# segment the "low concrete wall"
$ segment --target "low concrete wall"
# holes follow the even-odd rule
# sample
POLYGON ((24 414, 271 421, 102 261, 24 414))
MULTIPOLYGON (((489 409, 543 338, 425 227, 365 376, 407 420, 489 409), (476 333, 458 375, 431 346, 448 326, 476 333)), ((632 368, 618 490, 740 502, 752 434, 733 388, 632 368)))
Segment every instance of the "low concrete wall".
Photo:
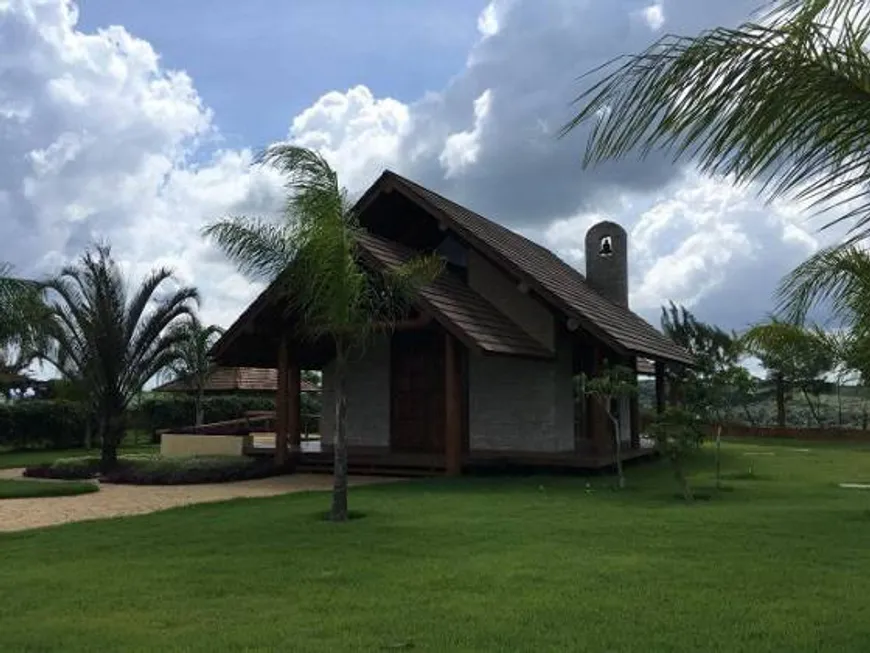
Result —
POLYGON ((250 438, 246 435, 208 435, 163 433, 161 437, 160 455, 169 457, 225 455, 232 456, 240 456, 244 454, 245 445, 250 438))

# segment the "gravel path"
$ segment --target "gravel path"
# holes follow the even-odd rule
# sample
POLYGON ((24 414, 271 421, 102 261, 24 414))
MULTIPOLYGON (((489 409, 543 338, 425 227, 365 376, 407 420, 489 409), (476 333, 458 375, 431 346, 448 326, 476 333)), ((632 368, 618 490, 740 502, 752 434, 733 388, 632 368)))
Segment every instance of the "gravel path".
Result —
MULTIPOLYGON (((175 486, 142 486, 102 484, 100 492, 68 497, 9 499, 0 501, 0 531, 17 531, 71 522, 150 513, 179 506, 241 498, 264 497, 310 490, 327 490, 331 488, 332 476, 325 474, 299 474, 230 483, 175 486)), ((351 476, 349 480, 351 486, 397 481, 401 479, 382 477, 351 476)), ((22 469, 0 470, 0 478, 21 478, 22 469)))

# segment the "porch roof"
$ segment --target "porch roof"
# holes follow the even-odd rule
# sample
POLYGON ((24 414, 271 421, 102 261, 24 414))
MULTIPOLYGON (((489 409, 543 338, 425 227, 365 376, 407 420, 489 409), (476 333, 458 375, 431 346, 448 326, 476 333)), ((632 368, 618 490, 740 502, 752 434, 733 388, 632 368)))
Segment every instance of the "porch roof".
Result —
MULTIPOLYGON (((278 385, 278 374, 276 368, 232 367, 225 367, 215 366, 207 377, 204 389, 205 393, 216 392, 276 392, 278 385)), ((154 392, 192 392, 186 378, 179 378, 156 387, 154 392)), ((301 392, 318 392, 320 389, 303 379, 301 383, 301 392)))

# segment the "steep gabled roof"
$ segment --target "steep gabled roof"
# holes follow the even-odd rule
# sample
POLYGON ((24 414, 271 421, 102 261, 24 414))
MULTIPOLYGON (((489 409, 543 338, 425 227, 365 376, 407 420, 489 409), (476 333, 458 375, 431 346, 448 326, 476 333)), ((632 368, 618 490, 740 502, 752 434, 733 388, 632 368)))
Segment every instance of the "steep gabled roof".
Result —
MULTIPOLYGON (((418 299, 423 309, 433 315, 439 323, 469 346, 488 353, 547 358, 554 354, 533 338, 450 271, 444 269, 437 279, 420 289, 418 299)), ((394 268, 414 257, 417 253, 397 243, 367 233, 359 235, 359 244, 366 255, 378 265, 388 268, 394 268)))
POLYGON ((582 274, 550 251, 526 238, 388 169, 359 202, 364 205, 382 188, 397 189, 427 211, 516 278, 523 281, 547 302, 599 338, 619 350, 647 357, 689 364, 694 364, 691 355, 635 313, 602 296, 589 285, 582 274))

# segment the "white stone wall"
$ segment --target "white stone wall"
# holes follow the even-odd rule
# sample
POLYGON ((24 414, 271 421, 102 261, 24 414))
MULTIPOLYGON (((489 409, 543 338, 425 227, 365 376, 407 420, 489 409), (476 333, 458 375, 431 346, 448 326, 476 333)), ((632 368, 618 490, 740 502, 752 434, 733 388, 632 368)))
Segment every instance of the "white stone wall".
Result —
POLYGON ((574 450, 573 403, 571 345, 566 335, 558 339, 557 356, 555 360, 546 361, 500 356, 471 355, 469 362, 469 444, 472 452, 476 450, 528 452, 565 452, 574 450))
MULTIPOLYGON (((390 340, 385 336, 371 343, 361 357, 355 357, 349 361, 346 381, 347 403, 347 433, 349 446, 389 447, 390 437, 390 340)), ((321 442, 325 445, 331 444, 334 432, 334 383, 334 367, 332 362, 323 369, 322 382, 322 410, 320 422, 321 442)))
POLYGON ((543 305, 527 294, 520 292, 515 282, 473 250, 468 255, 468 283, 470 287, 485 298, 534 338, 550 349, 554 346, 555 323, 552 313, 543 305))

